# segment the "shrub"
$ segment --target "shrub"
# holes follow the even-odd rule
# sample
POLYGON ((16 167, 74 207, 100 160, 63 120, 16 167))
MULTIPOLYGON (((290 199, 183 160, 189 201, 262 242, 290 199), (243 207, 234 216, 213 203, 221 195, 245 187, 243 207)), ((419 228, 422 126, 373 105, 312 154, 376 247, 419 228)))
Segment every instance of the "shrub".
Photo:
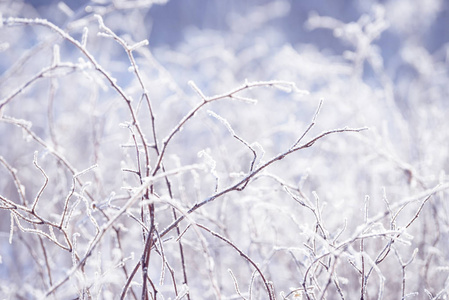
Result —
POLYGON ((404 78, 394 78, 384 65, 383 56, 376 43, 390 24, 384 9, 380 4, 351 24, 311 12, 305 26, 311 31, 330 30, 349 50, 335 56, 310 45, 289 46, 269 24, 293 10, 287 2, 277 1, 229 16, 229 30, 221 32, 188 28, 183 42, 174 47, 149 45, 148 19, 153 1, 119 1, 82 7, 79 14, 60 2, 59 9, 69 15, 66 22, 34 18, 35 12, 25 3, 17 1, 3 12, 2 25, 0 115, 0 209, 2 234, 0 289, 5 298, 95 299, 325 299, 384 299, 413 298, 446 299, 447 295, 447 180, 447 133, 438 127, 446 125, 444 97, 447 93, 447 65, 418 45, 403 46, 398 74, 405 68, 412 68, 404 78))

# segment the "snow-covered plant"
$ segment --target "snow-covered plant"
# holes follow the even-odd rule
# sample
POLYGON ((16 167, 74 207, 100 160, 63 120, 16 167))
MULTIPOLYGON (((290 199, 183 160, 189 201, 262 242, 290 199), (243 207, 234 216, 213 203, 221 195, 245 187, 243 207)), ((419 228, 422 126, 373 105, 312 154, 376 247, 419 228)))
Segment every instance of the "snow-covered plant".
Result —
POLYGON ((407 30, 414 11, 398 16, 407 1, 388 1, 382 5, 373 3, 351 23, 312 11, 302 22, 305 36, 317 37, 306 43, 288 43, 288 30, 278 25, 308 7, 308 2, 268 1, 262 5, 241 5, 225 14, 219 1, 211 1, 201 9, 184 13, 210 18, 217 14, 226 25, 219 30, 186 27, 178 43, 153 45, 152 38, 159 26, 151 27, 151 20, 161 8, 184 3, 146 0, 92 1, 74 11, 64 1, 44 12, 22 0, 1 2, 0 45, 0 168, 0 293, 4 299, 421 299, 446 299, 448 295, 447 176, 449 136, 445 130, 448 89, 447 46, 432 54, 421 40, 442 8, 440 1, 430 1, 432 9, 422 11, 428 18, 415 18, 423 32, 407 30), (385 37, 405 39, 395 45, 395 55, 386 55, 385 37), (334 51, 320 48, 320 35, 334 41, 334 51))

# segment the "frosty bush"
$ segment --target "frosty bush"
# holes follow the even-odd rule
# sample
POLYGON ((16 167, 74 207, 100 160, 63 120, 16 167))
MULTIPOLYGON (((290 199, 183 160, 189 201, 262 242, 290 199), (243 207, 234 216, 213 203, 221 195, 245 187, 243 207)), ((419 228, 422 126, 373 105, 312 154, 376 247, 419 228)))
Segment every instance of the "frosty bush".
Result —
MULTIPOLYGON (((2 4, 1 28, 0 129, 0 215, 1 237, 0 292, 5 299, 436 299, 448 298, 447 189, 448 133, 441 129, 447 125, 447 57, 427 51, 399 20, 392 19, 400 5, 374 5, 356 21, 347 23, 311 12, 304 26, 313 33, 331 32, 346 50, 334 55, 309 44, 289 45, 271 23, 284 17, 295 8, 289 2, 275 1, 228 14, 229 30, 219 31, 186 28, 183 41, 174 46, 152 46, 148 18, 156 1, 143 1, 93 2, 75 12, 62 2, 53 10, 54 21, 39 18, 34 8, 20 1, 2 4), (378 42, 384 33, 406 36, 398 55, 386 62, 378 42)), ((424 12, 432 18, 439 10, 437 0, 435 9, 424 12)))

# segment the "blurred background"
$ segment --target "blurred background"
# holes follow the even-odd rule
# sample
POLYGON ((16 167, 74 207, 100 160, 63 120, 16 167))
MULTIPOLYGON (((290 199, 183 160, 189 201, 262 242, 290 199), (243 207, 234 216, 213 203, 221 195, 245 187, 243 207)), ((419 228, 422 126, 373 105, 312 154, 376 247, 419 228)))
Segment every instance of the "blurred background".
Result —
MULTIPOLYGON (((163 46, 175 48, 186 42, 190 31, 196 30, 218 35, 223 35, 236 31, 246 35, 246 43, 253 43, 257 39, 270 38, 270 46, 312 44, 322 51, 337 55, 341 54, 346 50, 352 50, 348 43, 335 37, 332 30, 319 28, 312 31, 306 24, 310 16, 315 14, 334 18, 344 23, 357 22, 362 15, 371 14, 374 6, 379 5, 383 7, 388 26, 375 42, 388 69, 395 69, 404 62, 401 58, 401 51, 410 46, 422 47, 431 55, 444 60, 447 54, 449 14, 448 4, 442 0, 428 0, 424 3, 417 0, 408 1, 396 0, 376 1, 372 0, 354 1, 345 0, 333 1, 280 1, 256 0, 240 1, 236 0, 224 1, 209 1, 205 0, 187 1, 178 0, 164 1, 116 1, 118 7, 128 8, 128 26, 133 26, 133 7, 139 7, 139 18, 143 18, 138 27, 126 32, 137 39, 150 39, 150 47, 154 49, 163 46), (270 32, 275 36, 268 36, 270 32)), ((47 19, 59 26, 63 27, 73 19, 79 18, 87 13, 85 8, 106 9, 111 3, 107 1, 47 1, 43 0, 23 1, 10 1, 3 0, 2 11, 4 17, 14 16, 21 17, 38 17, 47 19)), ((231 44, 226 47, 239 47, 231 44)), ((118 27, 122 24, 114 24, 118 27)))

